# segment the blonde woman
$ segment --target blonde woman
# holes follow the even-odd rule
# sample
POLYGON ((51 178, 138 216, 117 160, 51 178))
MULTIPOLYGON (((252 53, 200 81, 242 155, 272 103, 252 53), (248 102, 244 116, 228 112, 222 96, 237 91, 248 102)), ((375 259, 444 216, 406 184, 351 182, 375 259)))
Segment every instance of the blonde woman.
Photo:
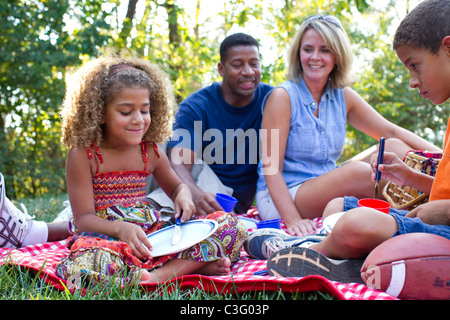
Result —
POLYGON ((259 167, 256 201, 260 215, 265 220, 279 218, 283 219, 290 234, 299 236, 311 233, 317 226, 313 219, 321 216, 327 203, 334 198, 346 195, 352 195, 359 198, 373 197, 374 186, 370 164, 362 161, 349 162, 339 167, 335 164, 344 149, 347 123, 377 140, 382 136, 386 137, 386 150, 397 152, 402 158, 407 151, 413 149, 440 150, 415 134, 392 123, 383 117, 359 96, 350 86, 354 82, 351 75, 352 55, 350 42, 340 22, 336 17, 316 15, 305 20, 295 35, 288 53, 289 57, 288 80, 273 90, 265 99, 263 111, 262 129, 268 139, 262 143, 263 157, 259 167))

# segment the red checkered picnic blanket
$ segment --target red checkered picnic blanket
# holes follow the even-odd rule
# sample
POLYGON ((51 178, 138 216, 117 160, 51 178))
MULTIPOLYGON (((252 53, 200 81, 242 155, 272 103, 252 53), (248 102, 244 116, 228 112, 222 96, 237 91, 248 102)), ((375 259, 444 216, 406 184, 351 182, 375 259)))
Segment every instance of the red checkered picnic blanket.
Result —
MULTIPOLYGON (((347 300, 394 300, 395 298, 385 293, 357 283, 342 283, 331 281, 319 276, 280 278, 267 275, 253 275, 258 271, 266 270, 266 261, 251 259, 243 249, 241 257, 232 267, 231 275, 225 276, 206 276, 195 274, 175 278, 166 283, 167 287, 174 286, 181 290, 196 287, 210 293, 237 293, 262 291, 266 292, 282 290, 284 292, 303 292, 320 291, 331 295, 338 299, 347 300)), ((0 249, 0 264, 9 263, 16 264, 34 271, 47 283, 58 289, 63 290, 69 286, 65 281, 57 276, 55 266, 69 252, 66 246, 66 241, 60 241, 33 245, 18 249, 0 249)), ((153 291, 158 289, 158 284, 143 284, 143 289, 153 291)), ((255 209, 251 209, 245 216, 258 219, 258 215, 255 209)))

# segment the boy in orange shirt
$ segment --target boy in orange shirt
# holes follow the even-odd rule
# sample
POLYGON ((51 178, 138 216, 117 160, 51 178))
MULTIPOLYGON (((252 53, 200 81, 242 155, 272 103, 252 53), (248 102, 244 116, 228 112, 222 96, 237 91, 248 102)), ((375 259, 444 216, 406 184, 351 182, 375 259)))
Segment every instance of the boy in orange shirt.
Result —
MULTIPOLYGON (((323 217, 338 212, 347 211, 337 222, 329 236, 319 243, 312 244, 309 248, 293 247, 280 250, 272 254, 268 260, 268 268, 269 274, 280 276, 306 276, 312 274, 320 275, 332 280, 343 282, 362 282, 359 271, 366 255, 383 242, 397 235, 415 232, 435 233, 450 240, 450 117, 444 144, 443 157, 440 162, 435 178, 426 175, 413 170, 392 153, 385 153, 383 163, 379 168, 383 177, 399 185, 409 185, 423 192, 430 194, 430 201, 411 211, 391 209, 389 215, 370 208, 358 208, 357 199, 353 197, 338 198, 330 202, 324 212, 323 217), (270 271, 276 265, 277 272, 270 271), (290 257, 290 264, 285 262, 290 257)), ((394 39, 394 48, 400 60, 410 72, 410 86, 414 89, 418 89, 421 95, 438 105, 444 103, 450 98, 450 0, 429 0, 421 3, 401 22, 394 39)))

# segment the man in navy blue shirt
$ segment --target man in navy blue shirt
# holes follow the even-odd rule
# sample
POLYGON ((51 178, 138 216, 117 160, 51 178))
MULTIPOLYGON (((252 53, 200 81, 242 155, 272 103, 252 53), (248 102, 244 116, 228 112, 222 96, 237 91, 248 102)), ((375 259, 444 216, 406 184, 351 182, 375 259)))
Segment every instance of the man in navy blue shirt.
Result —
POLYGON ((200 187, 192 169, 196 164, 209 167, 224 186, 231 188, 233 196, 239 200, 235 211, 244 212, 252 205, 256 191, 257 171, 257 165, 260 157, 259 136, 262 118, 261 105, 266 94, 272 90, 271 86, 260 82, 261 76, 261 66, 258 42, 251 36, 241 33, 236 33, 225 38, 220 47, 220 61, 218 65, 218 70, 223 79, 220 83, 216 82, 192 94, 181 103, 175 116, 174 135, 168 144, 167 151, 172 167, 185 184, 189 185, 197 211, 196 215, 204 215, 222 209, 215 199, 213 188, 200 187))

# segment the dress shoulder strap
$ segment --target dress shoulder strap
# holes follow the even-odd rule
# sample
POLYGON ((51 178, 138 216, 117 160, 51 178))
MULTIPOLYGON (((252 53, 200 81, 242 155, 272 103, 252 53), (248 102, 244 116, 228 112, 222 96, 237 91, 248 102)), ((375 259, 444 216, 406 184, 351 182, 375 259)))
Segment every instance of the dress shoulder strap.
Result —
POLYGON ((96 174, 98 173, 99 167, 99 162, 102 163, 103 163, 103 158, 100 150, 93 142, 90 147, 86 147, 86 148, 88 159, 90 159, 94 158, 96 165, 96 174), (91 148, 95 151, 94 152, 93 154, 90 148, 91 148))
POLYGON ((159 160, 160 156, 159 151, 157 144, 153 141, 150 142, 153 144, 154 153, 155 152, 159 160))
POLYGON ((159 159, 160 157, 157 144, 156 143, 152 141, 147 141, 145 140, 141 142, 142 153, 144 164, 145 162, 145 169, 143 170, 147 170, 149 156, 148 151, 148 143, 151 143, 154 151, 159 159))
POLYGON ((145 166, 144 170, 146 171, 147 170, 148 162, 149 155, 148 154, 147 141, 141 141, 141 143, 142 155, 145 166))
MULTIPOLYGON (((99 167, 99 163, 102 164, 103 162, 103 158, 101 152, 101 151, 95 144, 91 144, 91 146, 86 148, 88 159, 90 159, 94 158, 96 165, 96 174, 98 173, 99 167), (92 147, 93 153, 91 150, 92 147)), ((148 164, 149 155, 148 152, 148 141, 143 141, 139 144, 141 145, 142 155, 145 166, 144 170, 147 170, 148 164)), ((160 157, 157 144, 155 142, 151 141, 149 142, 152 143, 153 148, 158 158, 160 157)))

